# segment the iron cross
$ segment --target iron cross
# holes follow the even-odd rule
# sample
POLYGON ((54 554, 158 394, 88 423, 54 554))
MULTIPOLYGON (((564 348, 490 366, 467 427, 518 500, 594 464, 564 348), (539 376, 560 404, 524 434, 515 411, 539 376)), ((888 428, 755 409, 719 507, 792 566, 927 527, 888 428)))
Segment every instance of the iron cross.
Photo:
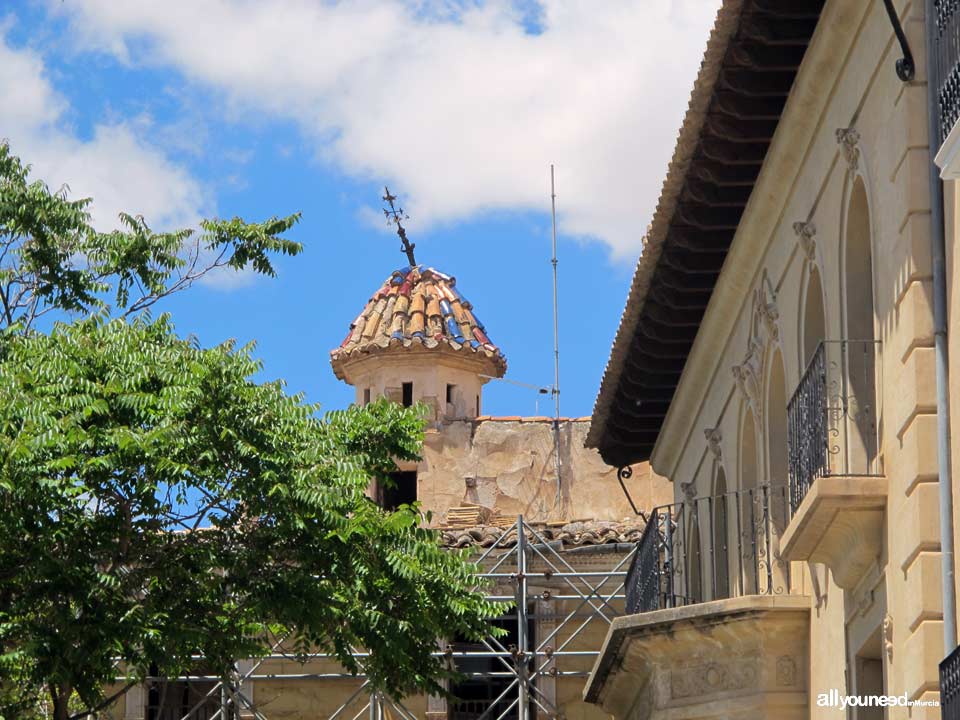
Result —
POLYGON ((388 224, 395 224, 397 228, 397 233, 402 242, 401 251, 405 253, 411 267, 417 266, 414 256, 415 244, 409 242, 406 231, 401 222, 404 219, 409 219, 402 208, 395 207, 394 202, 397 198, 390 193, 389 189, 385 185, 385 194, 382 199, 389 204, 389 210, 383 209, 384 214, 388 224))

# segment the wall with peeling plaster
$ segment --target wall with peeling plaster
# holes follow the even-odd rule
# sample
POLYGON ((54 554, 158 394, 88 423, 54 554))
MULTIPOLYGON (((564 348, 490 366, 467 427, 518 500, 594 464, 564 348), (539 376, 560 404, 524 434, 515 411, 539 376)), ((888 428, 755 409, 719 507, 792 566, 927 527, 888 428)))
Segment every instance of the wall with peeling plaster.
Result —
MULTIPOLYGON (((505 518, 522 514, 532 522, 586 519, 619 520, 635 516, 617 480, 616 470, 604 464, 596 452, 583 446, 589 424, 587 419, 562 419, 557 433, 550 418, 500 418, 482 417, 472 420, 458 420, 441 423, 426 433, 422 460, 418 465, 418 498, 424 509, 433 512, 433 525, 444 525, 448 508, 464 505, 479 505, 505 518), (559 494, 555 453, 557 434, 559 439, 561 468, 559 494)), ((672 488, 666 479, 656 475, 643 463, 635 466, 628 487, 637 506, 647 512, 654 506, 671 502, 672 488)))

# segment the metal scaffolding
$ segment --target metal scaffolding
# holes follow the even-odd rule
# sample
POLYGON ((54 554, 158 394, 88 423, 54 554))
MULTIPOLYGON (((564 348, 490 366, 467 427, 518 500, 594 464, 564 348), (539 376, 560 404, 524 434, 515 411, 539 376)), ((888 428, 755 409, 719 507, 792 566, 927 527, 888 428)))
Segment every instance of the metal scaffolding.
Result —
MULTIPOLYGON (((560 662, 592 662, 599 654, 599 647, 577 649, 569 647, 594 623, 608 625, 623 612, 627 571, 636 551, 635 545, 622 543, 583 547, 563 552, 560 541, 550 541, 521 515, 474 561, 482 568, 479 577, 488 599, 515 608, 515 641, 506 644, 492 634, 482 639, 478 649, 457 649, 456 641, 437 651, 457 668, 467 680, 494 683, 503 690, 492 700, 428 712, 452 720, 563 719, 561 710, 539 681, 567 677, 586 678, 590 672, 582 668, 563 670, 560 662), (616 557, 609 569, 597 571, 577 570, 565 556, 579 552, 610 553, 616 557), (537 603, 544 606, 563 603, 563 611, 549 613, 550 632, 530 634, 531 625, 548 617, 530 609, 537 603), (482 659, 494 667, 480 671, 469 671, 470 664, 482 659)), ((200 687, 206 691, 186 708, 147 704, 146 720, 236 720, 241 716, 269 720, 262 708, 248 698, 243 687, 252 681, 312 681, 360 680, 359 688, 344 688, 345 699, 326 719, 331 720, 395 720, 416 720, 417 716, 403 702, 372 687, 365 675, 342 672, 271 673, 262 667, 269 661, 336 660, 325 652, 297 657, 282 653, 283 637, 274 641, 269 654, 248 663, 241 673, 236 664, 225 677, 210 675, 147 678, 147 684, 156 694, 159 687, 200 687)), ((353 656, 361 668, 367 653, 358 650, 353 656)))

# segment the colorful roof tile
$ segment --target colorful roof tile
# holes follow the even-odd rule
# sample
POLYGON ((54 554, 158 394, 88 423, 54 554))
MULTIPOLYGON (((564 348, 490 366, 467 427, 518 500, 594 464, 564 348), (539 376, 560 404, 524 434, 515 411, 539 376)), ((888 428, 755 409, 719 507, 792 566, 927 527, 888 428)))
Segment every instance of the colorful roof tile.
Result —
POLYGON ((498 347, 491 342, 482 323, 477 317, 470 302, 457 291, 455 278, 430 267, 419 265, 394 271, 372 297, 351 325, 346 337, 338 348, 331 351, 331 363, 338 378, 343 379, 342 363, 368 353, 380 352, 393 348, 414 348, 451 350, 491 362, 491 375, 502 376, 506 370, 506 358, 498 347))

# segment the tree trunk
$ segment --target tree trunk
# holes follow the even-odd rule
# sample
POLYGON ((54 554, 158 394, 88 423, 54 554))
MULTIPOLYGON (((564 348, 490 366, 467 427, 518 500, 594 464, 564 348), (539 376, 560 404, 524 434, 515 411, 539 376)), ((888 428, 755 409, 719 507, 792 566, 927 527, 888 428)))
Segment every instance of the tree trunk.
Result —
POLYGON ((50 691, 51 697, 53 704, 53 720, 69 720, 69 700, 72 693, 72 688, 67 685, 62 685, 58 687, 51 686, 50 691))

